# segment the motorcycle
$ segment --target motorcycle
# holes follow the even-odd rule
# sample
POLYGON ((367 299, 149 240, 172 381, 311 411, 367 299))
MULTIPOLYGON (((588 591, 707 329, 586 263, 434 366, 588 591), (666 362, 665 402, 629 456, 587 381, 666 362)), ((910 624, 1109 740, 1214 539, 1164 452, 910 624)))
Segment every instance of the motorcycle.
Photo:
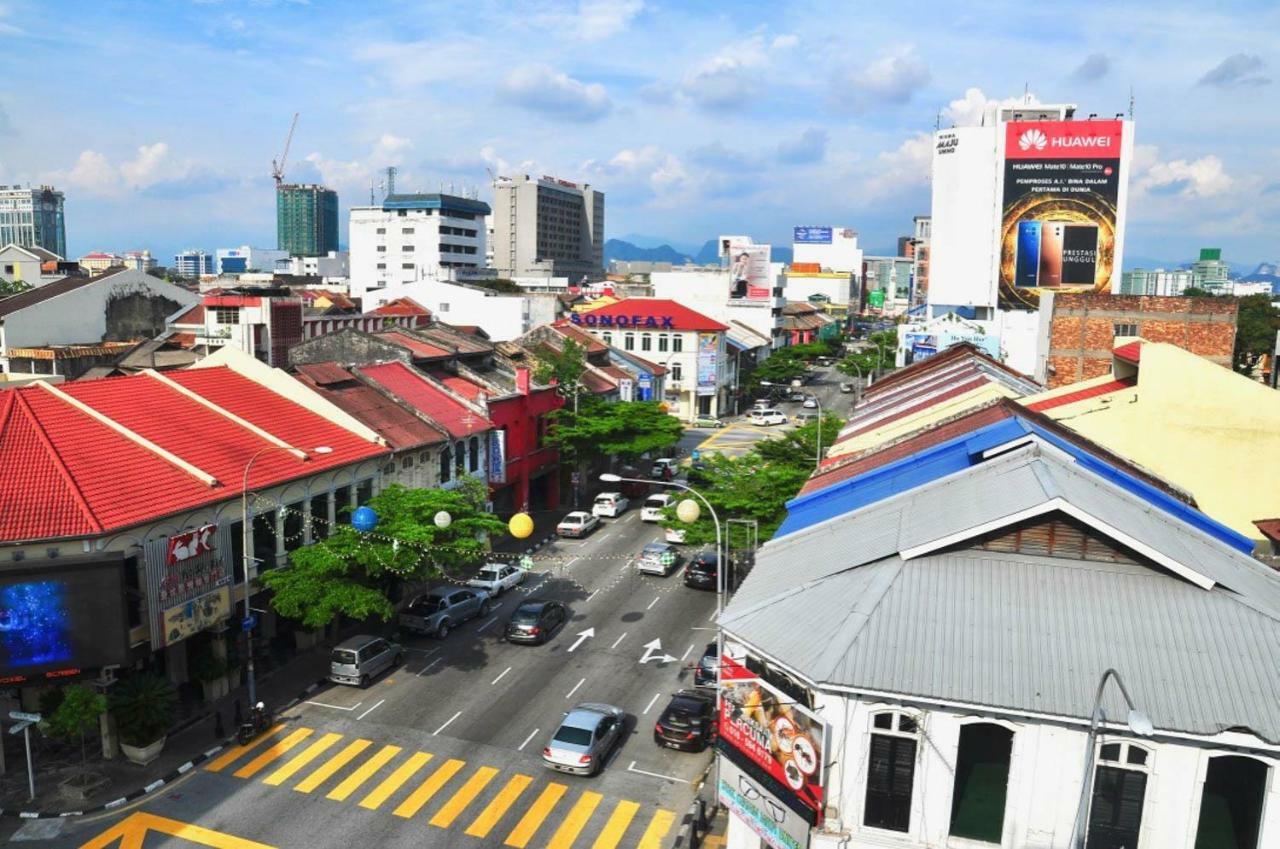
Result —
POLYGON ((238 743, 243 746, 248 744, 254 739, 267 731, 271 726, 272 719, 264 704, 260 701, 253 709, 249 718, 238 726, 236 737, 238 743))

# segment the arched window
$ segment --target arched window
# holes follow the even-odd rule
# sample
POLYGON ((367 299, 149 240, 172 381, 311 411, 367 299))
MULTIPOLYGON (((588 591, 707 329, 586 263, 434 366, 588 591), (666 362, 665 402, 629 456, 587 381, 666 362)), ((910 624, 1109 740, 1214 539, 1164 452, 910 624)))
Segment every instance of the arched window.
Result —
POLYGON ((439 475, 440 483, 448 483, 451 478, 452 463, 451 452, 447 445, 440 450, 440 462, 439 475))
POLYGON ((465 460, 466 462, 466 451, 464 442, 460 440, 455 443, 454 450, 455 464, 456 474, 460 477, 466 473, 465 460))
POLYGON ((479 452, 480 446, 480 439, 476 436, 471 436, 469 442, 469 463, 471 471, 477 471, 480 467, 480 456, 479 452))
POLYGON ((1093 784, 1086 842, 1086 849, 1097 849, 1101 847, 1137 847, 1139 843, 1147 780, 1151 765, 1151 752, 1139 745, 1123 741, 1105 743, 1100 746, 1093 784))
POLYGON ((1210 757, 1202 792, 1195 847, 1213 847, 1217 849, 1257 849, 1269 769, 1266 763, 1250 757, 1232 755, 1210 757))
POLYGON ((873 714, 863 825, 906 833, 909 829, 918 738, 917 718, 905 712, 888 711, 873 714))
POLYGON ((955 772, 950 827, 950 835, 1001 844, 1013 737, 1013 732, 1003 726, 991 723, 972 723, 961 726, 955 772))

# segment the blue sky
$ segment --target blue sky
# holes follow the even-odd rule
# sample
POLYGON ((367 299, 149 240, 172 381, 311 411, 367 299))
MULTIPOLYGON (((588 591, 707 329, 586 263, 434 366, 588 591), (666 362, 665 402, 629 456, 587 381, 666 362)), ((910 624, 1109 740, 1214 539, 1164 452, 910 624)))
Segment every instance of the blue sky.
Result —
POLYGON ((274 201, 270 172, 294 111, 301 112, 286 178, 324 182, 338 189, 343 205, 367 202, 370 182, 385 165, 399 166, 401 191, 476 186, 487 197, 487 172, 549 174, 593 183, 607 192, 607 235, 650 235, 690 249, 722 231, 787 244, 792 224, 851 225, 869 249, 887 249, 929 205, 929 133, 935 124, 969 123, 987 101, 1030 94, 1042 102, 1076 102, 1082 113, 1121 113, 1135 93, 1137 126, 1126 260, 1179 261, 1212 244, 1239 264, 1280 259, 1280 60, 1275 52, 1280 6, 1269 0, 1213 4, 962 2, 874 3, 579 0, 568 2, 297 2, 258 0, 166 2, 0 0, 0 183, 50 181, 67 190, 68 252, 149 248, 164 260, 180 247, 275 246, 274 201))

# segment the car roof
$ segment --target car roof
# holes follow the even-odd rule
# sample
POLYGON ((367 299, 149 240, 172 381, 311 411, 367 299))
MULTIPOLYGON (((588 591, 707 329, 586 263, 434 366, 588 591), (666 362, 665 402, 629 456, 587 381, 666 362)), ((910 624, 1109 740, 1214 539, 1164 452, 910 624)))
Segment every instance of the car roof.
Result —
POLYGON ((593 730, 599 725, 601 720, 612 714, 602 706, 598 706, 590 704, 580 704, 568 713, 560 725, 593 730))
POLYGON ((714 697, 709 694, 690 690, 683 690, 673 693, 671 701, 667 708, 679 706, 679 702, 695 702, 701 705, 706 705, 714 701, 714 697))
POLYGON ((597 500, 608 497, 617 498, 622 497, 620 492, 610 491, 608 492, 602 492, 597 495, 597 500))
POLYGON ((523 610, 540 611, 548 605, 558 603, 553 600, 540 598, 528 598, 517 606, 515 610, 523 610))
POLYGON ((647 552, 651 551, 664 552, 673 548, 672 544, 654 541, 646 544, 644 547, 643 551, 647 552))
POLYGON ((432 589, 422 597, 426 597, 441 598, 449 595, 459 588, 447 586, 439 586, 432 589))
POLYGON ((373 642, 383 638, 371 635, 357 635, 347 639, 335 646, 335 650, 357 650, 373 642))
POLYGON ((592 514, 588 513, 585 511, 571 511, 570 513, 566 514, 565 519, 573 518, 577 518, 582 519, 590 517, 592 514))

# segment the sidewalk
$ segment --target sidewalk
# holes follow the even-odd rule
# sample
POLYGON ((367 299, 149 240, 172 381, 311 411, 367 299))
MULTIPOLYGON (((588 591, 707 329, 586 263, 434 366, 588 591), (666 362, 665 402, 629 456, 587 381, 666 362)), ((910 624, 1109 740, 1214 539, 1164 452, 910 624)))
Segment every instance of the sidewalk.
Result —
MULTIPOLYGON (((203 761, 233 738, 236 730, 234 716, 237 699, 243 714, 247 714, 247 691, 242 687, 212 705, 204 705, 202 711, 187 719, 182 727, 170 732, 160 758, 146 766, 135 765, 120 755, 111 760, 103 760, 97 735, 91 740, 90 769, 106 778, 109 783, 85 800, 66 799, 58 788, 58 782, 78 771, 80 763, 78 752, 73 760, 63 757, 54 765, 42 763, 33 738, 33 758, 36 775, 36 800, 28 802, 28 779, 23 757, 7 756, 7 773, 0 777, 0 816, 27 819, 91 813, 116 807, 160 789, 203 761), (216 714, 221 714, 223 737, 216 736, 216 714)), ((257 678, 258 698, 277 714, 327 674, 330 646, 327 641, 257 678)))

